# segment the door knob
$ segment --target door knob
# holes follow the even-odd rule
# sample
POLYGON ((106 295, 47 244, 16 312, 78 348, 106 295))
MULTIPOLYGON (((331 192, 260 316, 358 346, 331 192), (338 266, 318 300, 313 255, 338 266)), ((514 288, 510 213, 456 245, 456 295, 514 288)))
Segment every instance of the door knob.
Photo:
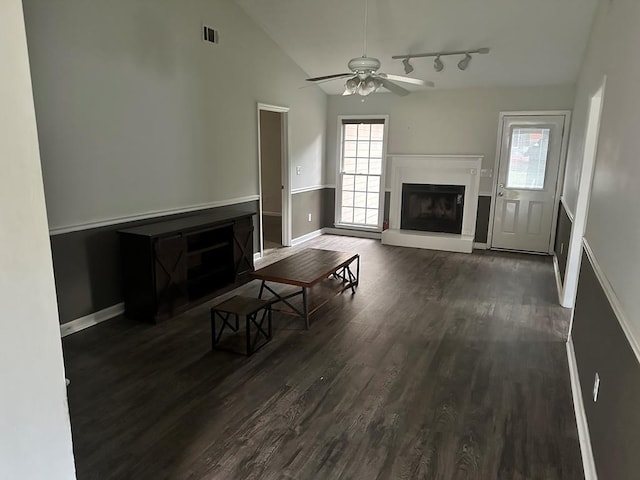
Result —
POLYGON ((499 188, 503 188, 506 186, 502 183, 501 183, 499 184, 498 185, 499 188))
POLYGON ((501 197, 505 196, 504 195, 504 192, 500 191, 502 192, 498 192, 498 196, 501 197))

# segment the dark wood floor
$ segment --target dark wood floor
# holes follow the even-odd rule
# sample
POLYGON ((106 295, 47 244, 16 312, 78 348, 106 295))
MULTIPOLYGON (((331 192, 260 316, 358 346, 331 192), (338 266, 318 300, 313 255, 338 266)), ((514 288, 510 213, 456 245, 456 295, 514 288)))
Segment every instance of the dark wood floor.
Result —
MULTIPOLYGON (((304 245, 361 253, 361 282, 357 293, 338 296, 312 317, 311 329, 305 332, 302 321, 274 315, 274 340, 249 359, 224 352, 211 352, 207 309, 202 307, 155 327, 118 318, 64 339, 73 438, 79 479, 334 479, 566 479, 583 478, 564 342, 569 315, 557 305, 552 265, 547 257, 484 252, 467 255, 383 246, 377 241, 325 235, 304 245)), ((255 294, 258 285, 250 283, 244 291, 255 294)), ((296 250, 285 249, 274 254, 274 258, 296 250)))

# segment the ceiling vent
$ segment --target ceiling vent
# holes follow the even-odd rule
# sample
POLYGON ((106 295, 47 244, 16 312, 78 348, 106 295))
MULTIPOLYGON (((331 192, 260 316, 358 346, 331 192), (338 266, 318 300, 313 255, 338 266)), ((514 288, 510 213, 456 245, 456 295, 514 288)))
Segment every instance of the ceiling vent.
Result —
POLYGON ((219 35, 218 31, 215 30, 205 25, 204 27, 203 25, 203 39, 204 41, 216 44, 220 43, 219 42, 219 35))

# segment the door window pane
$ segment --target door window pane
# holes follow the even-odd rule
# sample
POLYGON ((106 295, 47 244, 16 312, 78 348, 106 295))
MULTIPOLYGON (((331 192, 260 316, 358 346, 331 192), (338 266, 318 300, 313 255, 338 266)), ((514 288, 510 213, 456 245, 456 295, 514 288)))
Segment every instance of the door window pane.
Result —
POLYGON ((550 136, 550 128, 513 128, 511 136, 511 143, 506 188, 543 190, 544 186, 550 136))

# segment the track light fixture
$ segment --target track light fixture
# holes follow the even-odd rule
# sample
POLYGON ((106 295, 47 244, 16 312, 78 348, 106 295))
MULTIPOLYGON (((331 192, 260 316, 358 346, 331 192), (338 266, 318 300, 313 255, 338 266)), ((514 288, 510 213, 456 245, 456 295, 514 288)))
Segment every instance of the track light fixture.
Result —
POLYGON ((488 48, 481 48, 473 50, 451 51, 427 53, 407 54, 392 56, 392 59, 401 59, 407 74, 413 71, 414 67, 409 63, 411 59, 418 58, 435 57, 434 64, 433 64, 435 72, 441 72, 444 68, 444 64, 440 58, 444 56, 465 56, 458 62, 458 68, 463 71, 467 69, 472 59, 472 54, 488 54, 491 50, 488 48))
POLYGON ((406 58, 403 60, 404 70, 405 74, 409 74, 414 71, 414 67, 409 63, 410 59, 411 58, 406 58))
POLYGON ((472 59, 471 54, 470 56, 468 52, 463 59, 458 63, 458 68, 463 71, 467 69, 469 65, 469 64, 472 59))
MULTIPOLYGON (((441 59, 439 54, 435 59, 434 62, 434 68, 436 72, 440 72, 444 69, 444 65, 441 59)), ((408 62, 408 59, 404 59, 407 60, 408 62)))

